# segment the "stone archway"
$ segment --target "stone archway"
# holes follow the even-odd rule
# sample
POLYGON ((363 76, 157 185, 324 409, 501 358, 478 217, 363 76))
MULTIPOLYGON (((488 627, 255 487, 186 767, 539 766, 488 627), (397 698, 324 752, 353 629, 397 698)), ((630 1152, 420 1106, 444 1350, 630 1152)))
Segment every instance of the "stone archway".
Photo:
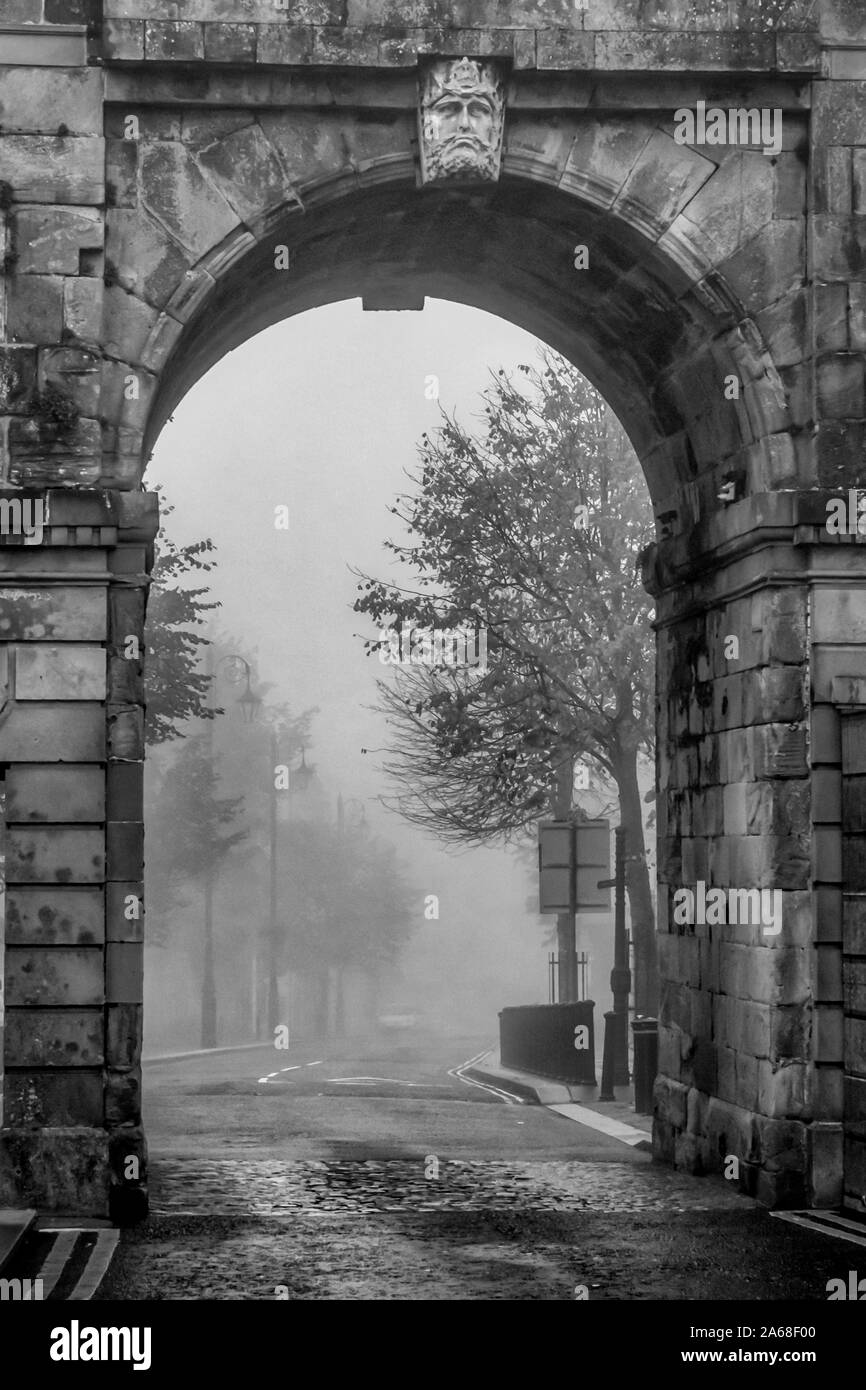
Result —
MULTIPOLYGON (((643 464, 659 527, 644 577, 658 601, 661 1047, 655 1139, 659 1155, 698 1170, 737 1156, 745 1186, 770 1202, 839 1201, 843 1183, 843 1032, 863 1027, 843 1006, 839 707, 856 699, 865 659, 845 617, 844 591, 865 581, 860 552, 826 533, 826 492, 857 482, 864 401, 858 303, 845 284, 861 272, 855 210, 856 82, 818 82, 817 39, 806 26, 742 50, 735 32, 692 40, 692 57, 660 86, 652 44, 623 49, 587 94, 585 33, 552 58, 553 30, 509 29, 503 153, 499 178, 419 187, 415 66, 420 54, 478 52, 463 30, 413 46, 356 26, 341 50, 264 49, 277 26, 263 23, 244 57, 248 25, 217 22, 201 4, 193 22, 108 16, 95 69, 50 24, 3 80, 7 96, 31 78, 28 134, 0 136, 0 175, 9 241, 3 409, 6 489, 45 505, 44 545, 4 545, 0 611, 6 694, 0 733, 6 792, 6 1109, 0 1186, 37 1203, 135 1216, 146 1204, 146 1159, 140 1113, 143 673, 132 653, 141 642, 155 506, 139 486, 148 450, 172 407, 211 363, 265 325, 303 309, 358 293, 369 307, 421 307, 424 295, 459 299, 516 320, 565 353, 603 392, 626 426, 643 464), (702 57, 718 104, 780 109, 782 148, 682 146, 674 138, 674 111, 703 99, 702 57), (781 892, 783 930, 676 924, 669 897, 696 884, 781 892), (46 66, 48 37, 67 46, 59 75, 46 66)), ((308 39, 289 23, 280 41, 308 39)))

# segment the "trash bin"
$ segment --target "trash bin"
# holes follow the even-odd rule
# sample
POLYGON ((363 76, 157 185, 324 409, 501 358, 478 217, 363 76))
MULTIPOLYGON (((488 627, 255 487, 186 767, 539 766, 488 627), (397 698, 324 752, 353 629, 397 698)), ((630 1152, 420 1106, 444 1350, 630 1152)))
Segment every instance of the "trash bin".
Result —
POLYGON ((634 1081, 635 1110, 637 1114, 649 1115, 653 1113, 653 1093, 658 1061, 658 1020, 654 1017, 644 1017, 638 1016, 633 1022, 634 1061, 633 1065, 634 1081))

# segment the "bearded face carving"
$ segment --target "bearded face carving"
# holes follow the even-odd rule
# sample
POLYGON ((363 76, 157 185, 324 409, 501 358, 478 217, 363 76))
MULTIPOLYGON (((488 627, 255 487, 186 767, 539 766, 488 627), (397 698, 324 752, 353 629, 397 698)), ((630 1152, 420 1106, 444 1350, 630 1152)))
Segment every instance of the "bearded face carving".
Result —
POLYGON ((422 182, 495 180, 499 177, 504 115, 504 81, 496 63, 465 58, 436 61, 426 68, 420 78, 420 145, 422 182))

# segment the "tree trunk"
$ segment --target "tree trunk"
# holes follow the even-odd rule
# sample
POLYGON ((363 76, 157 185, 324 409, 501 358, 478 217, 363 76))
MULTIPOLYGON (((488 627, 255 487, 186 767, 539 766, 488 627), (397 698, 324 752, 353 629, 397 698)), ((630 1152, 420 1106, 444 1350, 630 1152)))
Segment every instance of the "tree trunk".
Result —
POLYGON ((202 983, 201 1024, 201 1048, 214 1048, 217 1043, 217 1014, 215 968, 213 942, 213 869, 208 866, 204 890, 204 941, 202 983))
POLYGON ((335 1036, 341 1040, 345 1035, 345 985, 343 968, 338 965, 335 969, 335 1036))
POLYGON ((636 1013, 655 1015, 658 1009, 658 970, 655 919, 644 842, 642 807, 637 775, 637 752, 631 751, 620 754, 615 765, 622 825, 626 833, 626 878, 634 946, 635 974, 634 989, 636 1013))
MULTIPOLYGON (((574 1002, 577 998, 577 979, 575 937, 575 916, 571 912, 557 913, 558 989, 558 1003, 574 1002)), ((554 813, 557 820, 570 821, 572 812, 574 767, 572 758, 567 758, 558 768, 556 778, 554 813)))
POLYGON ((319 971, 318 980, 319 987, 318 992, 316 1028, 319 1041, 325 1042, 328 1036, 329 990, 329 968, 325 966, 319 971))

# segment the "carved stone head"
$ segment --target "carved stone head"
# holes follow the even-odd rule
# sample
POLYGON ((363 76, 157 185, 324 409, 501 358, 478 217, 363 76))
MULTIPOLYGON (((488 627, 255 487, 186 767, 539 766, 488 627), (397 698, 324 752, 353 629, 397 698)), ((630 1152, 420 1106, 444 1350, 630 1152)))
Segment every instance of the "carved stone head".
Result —
POLYGON ((464 58, 434 61, 422 71, 420 79, 419 139, 422 182, 498 180, 503 135, 504 79, 496 62, 464 58))

